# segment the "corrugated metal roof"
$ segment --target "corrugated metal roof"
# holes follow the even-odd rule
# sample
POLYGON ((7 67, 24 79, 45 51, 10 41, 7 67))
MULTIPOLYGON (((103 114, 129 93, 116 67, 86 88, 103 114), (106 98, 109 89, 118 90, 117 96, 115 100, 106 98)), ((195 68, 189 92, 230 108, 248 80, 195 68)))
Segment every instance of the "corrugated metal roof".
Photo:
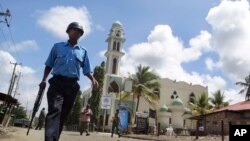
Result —
POLYGON ((239 111, 246 110, 250 110, 250 100, 246 100, 248 101, 245 101, 231 105, 228 106, 217 110, 213 112, 218 112, 226 110, 231 111, 239 111))

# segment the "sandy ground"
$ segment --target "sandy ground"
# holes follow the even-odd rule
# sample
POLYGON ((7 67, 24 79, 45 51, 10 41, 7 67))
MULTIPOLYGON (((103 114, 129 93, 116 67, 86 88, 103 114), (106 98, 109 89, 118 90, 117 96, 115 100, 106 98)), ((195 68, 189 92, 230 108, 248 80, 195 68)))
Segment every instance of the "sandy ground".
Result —
MULTIPOLYGON (((139 141, 143 140, 168 141, 194 141, 195 137, 186 136, 174 137, 161 136, 159 137, 152 135, 126 135, 126 137, 123 137, 119 138, 115 135, 112 139, 110 136, 110 133, 91 133, 91 135, 89 136, 84 136, 86 135, 80 136, 78 132, 69 132, 63 131, 62 135, 61 136, 60 141, 139 141)), ((29 134, 30 135, 26 136, 27 128, 9 127, 2 130, 0 130, 0 141, 44 141, 44 130, 35 130, 31 129, 29 134)), ((214 137, 208 136, 210 137, 199 137, 198 141, 222 141, 221 137, 214 137)), ((224 141, 228 141, 228 137, 224 137, 224 141)))
MULTIPOLYGON (((44 130, 35 130, 31 129, 28 136, 26 136, 27 128, 9 127, 7 130, 7 135, 0 134, 0 141, 44 141, 44 130)), ((61 136, 60 141, 101 141, 139 141, 138 139, 124 138, 119 138, 115 134, 113 138, 110 137, 110 133, 90 133, 90 136, 85 136, 85 134, 84 133, 81 137, 80 134, 77 132, 69 132, 63 131, 62 135, 61 136)))

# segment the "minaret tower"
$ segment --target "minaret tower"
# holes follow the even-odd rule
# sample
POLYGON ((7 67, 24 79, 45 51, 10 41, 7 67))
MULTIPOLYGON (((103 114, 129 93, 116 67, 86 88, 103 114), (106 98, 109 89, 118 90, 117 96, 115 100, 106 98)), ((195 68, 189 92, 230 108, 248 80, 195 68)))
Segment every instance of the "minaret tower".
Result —
POLYGON ((108 43, 108 47, 106 52, 105 55, 107 57, 106 66, 106 74, 110 74, 119 75, 120 73, 120 67, 121 57, 125 54, 122 52, 123 44, 125 41, 124 35, 124 31, 122 26, 120 22, 119 21, 115 21, 117 22, 113 23, 112 27, 110 30, 110 32, 106 41, 108 43))
MULTIPOLYGON (((112 103, 110 108, 104 108, 109 110, 103 110, 103 115, 105 115, 103 120, 104 121, 106 121, 106 114, 110 115, 114 115, 115 110, 115 105, 117 105, 117 101, 118 97, 117 97, 121 90, 122 84, 122 77, 118 76, 120 75, 120 70, 121 58, 125 53, 122 52, 123 44, 125 42, 124 31, 122 25, 119 21, 115 21, 117 22, 114 22, 111 28, 107 38, 106 41, 108 44, 107 50, 104 55, 105 55, 107 59, 105 64, 106 64, 105 74, 103 88, 103 97, 110 97, 110 99, 111 103, 112 103), (118 95, 113 94, 111 93, 115 93, 118 95)), ((103 122, 103 131, 105 126, 103 122)))

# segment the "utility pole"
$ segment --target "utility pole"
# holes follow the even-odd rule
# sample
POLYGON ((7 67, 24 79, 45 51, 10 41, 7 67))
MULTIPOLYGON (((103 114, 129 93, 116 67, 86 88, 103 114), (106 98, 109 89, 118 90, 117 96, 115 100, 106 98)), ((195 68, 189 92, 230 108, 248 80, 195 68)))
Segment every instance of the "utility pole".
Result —
POLYGON ((6 16, 10 17, 11 16, 10 11, 8 8, 4 14, 4 12, 0 12, 0 16, 6 16))
POLYGON ((8 10, 7 8, 6 12, 0 12, 0 16, 5 16, 5 20, 4 21, 0 20, 0 22, 6 23, 8 27, 10 26, 8 21, 7 18, 8 17, 12 16, 11 15, 9 8, 8 10))
POLYGON ((17 80, 15 89, 13 97, 14 98, 17 93, 17 91, 19 87, 19 81, 21 76, 21 72, 19 72, 18 79, 17 80))
POLYGON ((7 95, 11 95, 14 85, 16 77, 15 73, 16 67, 18 65, 22 65, 20 62, 19 64, 17 63, 13 63, 9 62, 14 65, 14 67, 11 79, 10 84, 7 95))

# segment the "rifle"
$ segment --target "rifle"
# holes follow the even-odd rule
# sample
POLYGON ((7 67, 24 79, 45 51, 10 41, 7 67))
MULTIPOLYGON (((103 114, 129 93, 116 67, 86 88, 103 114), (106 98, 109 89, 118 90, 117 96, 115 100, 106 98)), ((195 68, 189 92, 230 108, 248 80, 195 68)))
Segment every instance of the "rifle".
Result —
POLYGON ((42 82, 39 86, 39 89, 38 94, 35 101, 33 109, 32 114, 31 120, 28 128, 27 135, 28 136, 30 128, 31 128, 33 120, 40 106, 42 99, 46 86, 46 82, 42 82))

